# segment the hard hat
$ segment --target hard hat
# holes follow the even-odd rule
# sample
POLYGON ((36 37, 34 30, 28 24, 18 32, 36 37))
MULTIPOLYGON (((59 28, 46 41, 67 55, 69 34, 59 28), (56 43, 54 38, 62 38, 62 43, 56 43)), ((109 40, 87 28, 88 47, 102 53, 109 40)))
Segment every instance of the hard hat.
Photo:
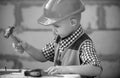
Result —
POLYGON ((83 12, 85 9, 85 8, 81 0, 48 0, 43 6, 43 15, 41 15, 41 16, 38 20, 39 23, 46 26, 46 25, 50 25, 63 19, 70 16, 75 14, 79 12, 83 12))

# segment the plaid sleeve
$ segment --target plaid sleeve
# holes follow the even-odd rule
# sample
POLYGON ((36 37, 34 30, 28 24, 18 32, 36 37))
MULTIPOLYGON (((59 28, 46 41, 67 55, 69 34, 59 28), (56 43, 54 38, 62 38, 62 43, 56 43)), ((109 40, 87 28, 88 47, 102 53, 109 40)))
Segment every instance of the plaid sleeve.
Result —
POLYGON ((52 43, 53 42, 46 44, 44 48, 43 47, 42 52, 46 59, 53 62, 54 60, 54 50, 55 46, 54 42, 52 43))
POLYGON ((100 63, 101 63, 97 56, 95 48, 92 41, 90 40, 86 40, 82 43, 81 48, 81 53, 80 57, 83 63, 81 64, 89 64, 100 67, 101 68, 102 68, 100 63))

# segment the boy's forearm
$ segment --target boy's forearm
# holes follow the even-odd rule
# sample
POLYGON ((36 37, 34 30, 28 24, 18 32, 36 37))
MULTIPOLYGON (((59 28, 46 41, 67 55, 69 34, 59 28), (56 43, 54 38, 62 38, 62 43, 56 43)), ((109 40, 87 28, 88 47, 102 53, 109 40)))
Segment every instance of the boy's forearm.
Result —
POLYGON ((78 66, 66 66, 69 71, 69 73, 74 73, 87 76, 97 76, 101 74, 101 68, 91 65, 82 65, 78 66))
POLYGON ((28 44, 27 43, 27 48, 25 49, 25 53, 26 52, 30 55, 36 60, 41 61, 39 62, 43 62, 47 61, 43 54, 42 55, 42 50, 40 50, 28 44))

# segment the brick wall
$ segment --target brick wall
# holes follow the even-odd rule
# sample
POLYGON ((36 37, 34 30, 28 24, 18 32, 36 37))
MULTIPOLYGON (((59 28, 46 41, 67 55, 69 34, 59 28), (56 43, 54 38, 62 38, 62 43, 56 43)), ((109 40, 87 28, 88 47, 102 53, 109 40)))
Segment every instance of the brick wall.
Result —
MULTIPOLYGON (((85 11, 82 15, 81 23, 83 27, 93 40, 97 50, 97 54, 98 54, 102 61, 103 69, 104 69, 102 75, 99 77, 102 78, 118 78, 120 77, 119 73, 120 71, 119 67, 120 69, 120 36, 119 38, 120 30, 120 1, 118 0, 83 0, 85 4, 86 9, 85 11)), ((0 28, 6 28, 6 27, 15 25, 19 30, 18 32, 17 30, 18 36, 18 37, 27 42, 33 46, 39 49, 43 47, 44 47, 44 45, 53 39, 53 33, 51 32, 51 28, 45 27, 37 23, 37 20, 40 16, 42 12, 42 11, 41 7, 45 0, 1 0, 0 3, 0 28)), ((35 68, 39 67, 45 69, 51 65, 53 64, 51 62, 43 63, 38 62, 33 59, 26 53, 22 54, 22 55, 14 51, 14 50, 11 45, 12 44, 12 40, 10 39, 4 39, 1 32, 0 37, 0 68, 4 67, 6 64, 8 68, 35 68)))

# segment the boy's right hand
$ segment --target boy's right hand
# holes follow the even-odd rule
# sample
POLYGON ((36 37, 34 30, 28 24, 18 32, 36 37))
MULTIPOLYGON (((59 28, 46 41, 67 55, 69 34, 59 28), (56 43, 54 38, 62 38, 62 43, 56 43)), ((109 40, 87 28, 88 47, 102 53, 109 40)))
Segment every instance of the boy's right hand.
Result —
POLYGON ((25 53, 24 52, 27 46, 27 43, 26 43, 22 41, 18 38, 14 36, 12 36, 13 41, 12 45, 15 50, 16 51, 21 53, 25 53))
POLYGON ((16 52, 24 53, 24 48, 22 47, 22 43, 12 43, 12 45, 16 52))

